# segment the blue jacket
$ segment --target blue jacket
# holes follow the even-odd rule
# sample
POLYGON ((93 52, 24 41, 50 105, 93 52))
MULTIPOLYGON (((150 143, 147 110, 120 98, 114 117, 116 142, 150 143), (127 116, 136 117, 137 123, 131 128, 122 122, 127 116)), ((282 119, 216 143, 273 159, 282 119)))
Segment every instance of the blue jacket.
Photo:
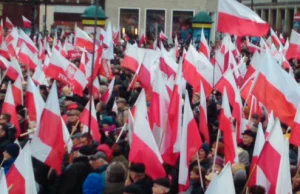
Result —
POLYGON ((83 194, 102 194, 104 191, 106 184, 106 173, 107 165, 103 166, 94 172, 89 174, 85 180, 83 184, 83 194))
POLYGON ((12 159, 4 161, 2 166, 4 169, 5 175, 7 175, 11 167, 14 163, 16 159, 17 158, 12 158, 12 159))

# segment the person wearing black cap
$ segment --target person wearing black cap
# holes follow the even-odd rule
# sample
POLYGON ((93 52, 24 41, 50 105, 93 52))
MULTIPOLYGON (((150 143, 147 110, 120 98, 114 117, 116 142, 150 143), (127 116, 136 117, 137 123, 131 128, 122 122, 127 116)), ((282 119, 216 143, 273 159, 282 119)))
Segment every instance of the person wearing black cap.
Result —
POLYGON ((134 184, 140 187, 144 192, 144 194, 152 194, 152 189, 153 183, 151 179, 146 175, 145 170, 145 165, 141 163, 132 163, 129 169, 130 170, 129 174, 130 172, 129 180, 126 180, 126 185, 134 184))
POLYGON ((7 145, 7 146, 3 154, 3 159, 4 161, 2 166, 4 169, 5 174, 7 174, 9 170, 15 161, 19 154, 19 150, 20 150, 19 146, 16 144, 15 143, 11 144, 7 145))
POLYGON ((144 194, 143 190, 138 186, 134 184, 130 185, 129 185, 124 188, 123 193, 124 194, 144 194))
POLYGON ((12 142, 8 137, 8 127, 4 124, 0 124, 0 162, 2 162, 3 158, 3 153, 5 150, 8 144, 12 143, 12 142))
POLYGON ((168 194, 170 190, 171 184, 170 186, 170 182, 168 178, 159 178, 155 180, 154 179, 154 184, 152 188, 152 190, 153 194, 168 194))
POLYGON ((92 152, 91 148, 87 146, 82 146, 79 150, 76 156, 75 154, 73 159, 72 164, 69 165, 63 173, 61 177, 60 184, 59 194, 64 194, 68 193, 77 194, 82 194, 82 187, 83 183, 88 175, 92 172, 92 169, 89 163, 89 161, 88 156, 92 154, 92 152))
POLYGON ((243 148, 242 149, 247 151, 249 155, 249 157, 250 163, 251 163, 254 147, 255 142, 255 138, 256 134, 250 130, 246 130, 243 134, 242 132, 242 143, 238 145, 240 146, 239 147, 243 148))

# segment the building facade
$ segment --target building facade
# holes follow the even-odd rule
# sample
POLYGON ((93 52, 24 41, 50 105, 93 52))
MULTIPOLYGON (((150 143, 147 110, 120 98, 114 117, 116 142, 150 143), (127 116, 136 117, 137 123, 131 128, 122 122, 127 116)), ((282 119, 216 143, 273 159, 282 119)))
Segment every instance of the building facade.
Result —
MULTIPOLYGON (((283 33, 286 36, 288 36, 295 25, 296 21, 294 17, 300 10, 300 0, 253 0, 253 8, 260 17, 264 20, 268 22, 273 29, 275 31, 283 33)), ((243 3, 251 7, 251 0, 242 0, 242 4, 243 3)))

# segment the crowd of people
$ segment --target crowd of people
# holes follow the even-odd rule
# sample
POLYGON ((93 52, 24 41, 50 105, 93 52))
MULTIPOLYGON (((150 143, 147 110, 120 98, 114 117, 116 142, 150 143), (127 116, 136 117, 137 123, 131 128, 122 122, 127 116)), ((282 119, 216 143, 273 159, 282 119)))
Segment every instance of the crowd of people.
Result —
MULTIPOLYGON (((144 163, 129 163, 128 158, 130 150, 130 131, 122 131, 122 127, 128 122, 129 112, 133 107, 142 89, 141 85, 138 80, 132 89, 128 89, 135 73, 121 66, 125 54, 126 44, 134 44, 134 39, 127 42, 118 43, 114 47, 115 58, 111 62, 111 70, 115 79, 113 91, 107 104, 99 98, 94 100, 96 108, 97 121, 100 129, 101 139, 95 141, 90 133, 83 130, 83 125, 79 122, 81 114, 90 97, 88 88, 85 89, 83 97, 72 93, 71 88, 59 82, 57 84, 61 115, 70 133, 73 146, 70 154, 66 151, 62 167, 62 172, 60 176, 48 166, 39 160, 32 158, 35 180, 39 194, 153 194, 173 194, 180 193, 180 187, 178 183, 179 165, 179 159, 173 167, 167 164, 163 165, 168 176, 153 180, 147 175, 144 163)), ((206 142, 202 135, 203 144, 189 163, 189 186, 184 193, 197 194, 204 194, 211 181, 225 168, 223 135, 218 135, 219 127, 218 117, 221 111, 222 97, 220 91, 214 90, 207 102, 207 116, 209 129, 210 143, 206 142)), ((16 108, 17 116, 21 131, 21 135, 17 137, 16 128, 12 123, 10 114, 4 113, 0 114, 0 160, 5 173, 8 174, 19 153, 26 143, 31 141, 32 134, 27 130, 34 128, 32 122, 28 119, 26 107, 21 105, 16 108)), ((232 164, 231 168, 234 182, 236 194, 244 193, 251 173, 251 165, 258 126, 261 122, 265 131, 268 124, 267 113, 255 114, 249 113, 249 106, 245 106, 244 113, 249 120, 249 129, 242 133, 241 142, 238 142, 238 153, 239 163, 232 164)), ((289 152, 293 191, 300 192, 300 175, 297 166, 298 159, 297 147, 290 145, 289 152)), ((191 106, 195 119, 199 124, 200 104, 200 94, 193 91, 192 86, 187 83, 186 88, 191 98, 191 106)), ((0 100, 0 111, 3 104, 8 84, 11 80, 7 76, 1 81, 0 100)), ((100 75, 98 80, 100 85, 99 94, 103 95, 108 89, 110 80, 100 75)), ((45 102, 54 79, 49 79, 49 85, 39 85, 39 91, 45 102)), ((258 185, 254 185, 246 190, 251 194, 267 194, 266 188, 258 185)), ((252 55, 246 47, 242 44, 241 56, 246 56, 246 62, 248 66, 252 55)), ((26 78, 29 74, 24 66, 20 63, 24 77, 23 86, 24 94, 23 98, 26 99, 26 78)), ((299 80, 299 66, 294 61, 290 61, 295 74, 295 79, 299 80)), ((178 62, 184 50, 190 45, 186 43, 179 48, 178 62)), ((215 46, 211 45, 211 57, 214 58, 214 51, 219 47, 218 41, 215 46)), ((282 122, 282 131, 288 136, 288 127, 282 122)), ((75 59, 73 63, 79 66, 80 59, 75 59)), ((166 49, 171 49, 174 45, 165 44, 166 49)), ((149 48, 149 44, 142 47, 149 48)), ((49 131, 51 128, 51 123, 49 123, 49 131)), ((150 106, 148 98, 147 106, 150 106)))

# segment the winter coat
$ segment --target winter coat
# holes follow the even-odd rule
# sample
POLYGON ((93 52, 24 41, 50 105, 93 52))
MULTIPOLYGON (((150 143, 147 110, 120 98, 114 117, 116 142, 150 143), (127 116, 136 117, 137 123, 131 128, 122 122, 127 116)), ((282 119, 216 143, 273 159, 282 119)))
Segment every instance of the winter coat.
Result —
POLYGON ((83 189, 83 194, 102 194, 106 186, 106 170, 108 165, 104 165, 95 171, 89 174, 86 178, 83 184, 82 191, 83 189))
POLYGON ((117 116, 116 121, 119 127, 122 127, 126 121, 127 121, 129 112, 128 113, 128 108, 126 107, 122 110, 118 110, 118 112, 117 116))
POLYGON ((201 184, 197 182, 193 181, 191 181, 190 184, 190 186, 186 193, 189 194, 204 194, 204 192, 202 188, 201 189, 201 184))
POLYGON ((134 184, 141 188, 144 192, 144 194, 152 194, 153 181, 148 177, 146 177, 134 183, 132 184, 134 184))
POLYGON ((3 159, 3 153, 5 150, 7 145, 11 143, 12 143, 8 137, 9 136, 4 136, 6 137, 0 137, 0 161, 4 160, 3 159))
POLYGON ((89 161, 87 157, 83 156, 76 158, 74 158, 73 163, 69 166, 68 166, 66 170, 62 175, 61 182, 61 186, 59 192, 59 194, 65 194, 69 193, 76 194, 82 194, 82 187, 83 183, 88 175, 92 172, 92 169, 89 163, 89 161))
POLYGON ((125 155, 120 154, 122 155, 120 155, 113 157, 111 162, 121 162, 127 169, 129 166, 128 160, 123 156, 125 155))
POLYGON ((124 187, 124 182, 121 182, 117 183, 107 183, 106 187, 103 193, 104 194, 123 194, 123 190, 125 186, 124 187))

